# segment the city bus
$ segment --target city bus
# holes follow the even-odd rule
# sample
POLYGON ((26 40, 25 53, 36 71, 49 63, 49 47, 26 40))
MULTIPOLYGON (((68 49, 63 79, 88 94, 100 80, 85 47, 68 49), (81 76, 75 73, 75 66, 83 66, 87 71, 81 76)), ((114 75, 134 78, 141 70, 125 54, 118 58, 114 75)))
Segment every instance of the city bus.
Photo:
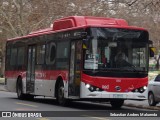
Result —
POLYGON ((150 51, 150 43, 152 43, 149 39, 149 35, 146 29, 134 26, 129 26, 125 20, 121 19, 89 16, 71 16, 55 20, 52 27, 37 31, 32 32, 28 35, 10 39, 7 40, 6 45, 6 56, 5 73, 7 89, 12 92, 16 92, 19 99, 32 99, 36 96, 45 96, 55 98, 60 105, 65 105, 70 101, 82 100, 85 101, 103 101, 110 102, 111 106, 115 108, 120 108, 123 104, 125 100, 146 100, 145 92, 148 84, 148 71, 150 51), (118 53, 120 57, 120 51, 122 57, 120 58, 116 56, 118 53))

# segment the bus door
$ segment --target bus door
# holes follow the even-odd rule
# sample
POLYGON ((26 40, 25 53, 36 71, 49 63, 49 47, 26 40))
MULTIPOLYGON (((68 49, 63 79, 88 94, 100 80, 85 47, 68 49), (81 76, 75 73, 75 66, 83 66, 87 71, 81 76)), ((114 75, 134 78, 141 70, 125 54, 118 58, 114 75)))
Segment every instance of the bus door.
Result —
POLYGON ((70 92, 68 92, 69 97, 73 97, 71 96, 76 97, 74 96, 79 97, 80 95, 80 88, 81 72, 81 61, 82 53, 81 55, 82 51, 82 41, 78 40, 76 41, 72 41, 71 44, 71 48, 70 63, 70 67, 69 82, 69 88, 68 86, 69 90, 68 91, 70 92))
POLYGON ((29 93, 34 93, 34 89, 35 79, 35 54, 36 50, 35 52, 35 46, 29 46, 28 49, 28 58, 27 62, 28 60, 27 64, 28 62, 27 67, 27 72, 26 87, 26 92, 29 93))

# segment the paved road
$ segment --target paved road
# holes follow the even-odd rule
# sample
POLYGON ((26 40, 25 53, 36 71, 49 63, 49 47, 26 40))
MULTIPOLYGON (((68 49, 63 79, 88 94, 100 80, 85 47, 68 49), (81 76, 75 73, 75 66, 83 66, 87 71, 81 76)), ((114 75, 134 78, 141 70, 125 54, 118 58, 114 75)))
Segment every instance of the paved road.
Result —
MULTIPOLYGON (((37 97, 33 100, 35 101, 23 100, 18 100, 17 97, 16 93, 7 92, 3 91, 0 91, 0 111, 75 111, 92 110, 113 110, 110 104, 102 103, 84 102, 71 102, 71 104, 69 106, 65 107, 57 105, 56 101, 55 100, 51 98, 37 97)), ((122 109, 118 109, 121 110, 140 110, 135 108, 123 106, 122 109)))
MULTIPOLYGON (((155 106, 156 107, 151 107, 148 105, 148 101, 147 100, 143 101, 138 101, 130 100, 126 100, 124 104, 126 106, 140 108, 148 109, 153 110, 160 110, 160 103, 155 106)), ((0 91, 6 91, 5 87, 3 87, 5 86, 0 84, 0 91)))
MULTIPOLYGON (((107 117, 105 115, 110 112, 111 113, 115 111, 111 108, 110 104, 95 103, 87 102, 72 102, 71 105, 67 106, 68 107, 63 107, 56 104, 55 100, 49 98, 37 97, 34 101, 20 100, 17 99, 16 93, 14 93, 3 91, 2 87, 1 86, 0 97, 0 111, 19 111, 17 112, 26 111, 33 111, 37 112, 48 111, 52 111, 53 114, 56 114, 61 117, 47 118, 34 118, 37 120, 64 120, 62 119, 69 120, 110 120, 119 119, 117 120, 123 119, 121 120, 125 119, 127 120, 130 118, 107 117), (83 116, 81 117, 63 117, 64 110, 68 114, 74 115, 78 113, 78 116, 83 116), (61 111, 57 113, 53 111, 54 111, 61 111), (68 112, 69 111, 71 112, 68 112)), ((124 106, 122 108, 118 110, 119 113, 125 111, 131 111, 131 113, 134 109, 134 111, 140 113, 138 112, 149 111, 146 109, 141 109, 132 107, 128 107, 124 106)), ((139 118, 137 119, 141 119, 143 118, 139 118)), ((9 118, 5 119, 8 120, 9 118)), ((17 118, 14 119, 17 120, 17 118)), ((28 118, 25 119, 28 120, 28 118)), ((66 113, 65 115, 67 116, 66 113)), ((146 120, 146 118, 144 119, 146 120)), ((148 120, 150 120, 149 118, 148 120)))

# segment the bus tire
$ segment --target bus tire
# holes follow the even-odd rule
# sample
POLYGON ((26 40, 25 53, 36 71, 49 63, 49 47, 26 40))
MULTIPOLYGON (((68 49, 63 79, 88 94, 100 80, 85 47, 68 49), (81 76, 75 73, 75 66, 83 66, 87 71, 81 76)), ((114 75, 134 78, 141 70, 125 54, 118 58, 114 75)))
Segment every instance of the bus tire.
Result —
POLYGON ((32 100, 30 101, 34 100, 34 95, 26 94, 22 95, 24 96, 24 99, 28 100, 32 100))
POLYGON ((124 102, 124 100, 122 99, 112 99, 114 100, 110 100, 110 102, 112 106, 112 108, 117 108, 115 109, 120 108, 121 108, 124 102))
POLYGON ((33 100, 34 98, 34 96, 29 94, 24 94, 23 91, 22 79, 20 78, 18 78, 16 87, 17 95, 18 99, 23 100, 33 100))
POLYGON ((155 101, 154 94, 151 92, 149 92, 148 97, 148 102, 149 106, 156 106, 157 102, 155 101))
POLYGON ((23 94, 23 90, 22 87, 23 89, 22 83, 22 79, 20 78, 18 78, 16 88, 17 95, 18 99, 24 99, 25 97, 25 95, 23 94))
POLYGON ((67 103, 67 101, 64 97, 64 85, 62 80, 61 80, 58 85, 57 94, 57 101, 59 105, 65 106, 67 103))

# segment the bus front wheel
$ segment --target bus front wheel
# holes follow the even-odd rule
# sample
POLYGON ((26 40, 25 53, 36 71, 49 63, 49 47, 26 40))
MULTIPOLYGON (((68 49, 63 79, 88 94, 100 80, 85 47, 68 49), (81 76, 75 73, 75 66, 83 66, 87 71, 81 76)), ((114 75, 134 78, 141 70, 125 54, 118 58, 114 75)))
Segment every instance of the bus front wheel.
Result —
POLYGON ((114 100, 110 100, 110 102, 113 108, 121 108, 124 102, 124 100, 120 99, 112 99, 114 100))

